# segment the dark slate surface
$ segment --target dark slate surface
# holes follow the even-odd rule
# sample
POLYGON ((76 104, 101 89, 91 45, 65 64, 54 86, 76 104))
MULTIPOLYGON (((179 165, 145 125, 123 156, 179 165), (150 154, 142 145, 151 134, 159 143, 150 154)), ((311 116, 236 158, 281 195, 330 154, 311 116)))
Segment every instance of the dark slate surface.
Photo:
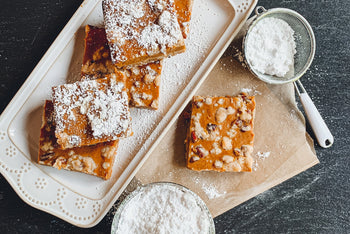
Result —
MULTIPOLYGON (((316 145, 316 149, 320 164, 270 190, 215 218, 215 222, 217 233, 343 233, 350 232, 350 182, 349 178, 350 126, 350 87, 350 1, 346 0, 323 1, 315 0, 302 1, 298 0, 281 1, 275 0, 263 0, 258 3, 266 8, 284 7, 296 10, 304 16, 311 24, 315 32, 317 43, 317 49, 315 59, 310 69, 302 79, 303 83, 335 137, 335 143, 331 149, 323 149, 316 145)), ((2 112, 69 19, 82 1, 61 0, 55 1, 42 0, 38 1, 11 0, 1 2, 0 15, 0 66, 2 70, 0 82, 0 111, 2 112)), ((33 208, 22 201, 3 177, 0 175, 0 233, 68 233, 72 232, 109 233, 112 217, 112 209, 105 218, 96 226, 90 229, 83 229, 75 227, 55 217, 33 208)))

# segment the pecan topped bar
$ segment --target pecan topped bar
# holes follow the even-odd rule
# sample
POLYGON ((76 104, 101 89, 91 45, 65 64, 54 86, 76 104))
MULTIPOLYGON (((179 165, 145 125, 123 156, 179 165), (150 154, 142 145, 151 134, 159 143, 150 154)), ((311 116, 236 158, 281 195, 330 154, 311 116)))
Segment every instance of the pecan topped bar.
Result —
POLYGON ((107 37, 111 51, 111 58, 113 63, 119 68, 130 65, 137 65, 144 64, 164 58, 173 55, 184 52, 185 48, 184 40, 176 14, 173 0, 103 0, 102 4, 107 37))
POLYGON ((253 141, 254 137, 253 128, 253 122, 255 110, 255 101, 254 97, 249 97, 244 93, 236 97, 208 97, 194 96, 192 104, 192 110, 188 135, 186 142, 187 154, 187 167, 193 170, 199 171, 203 170, 226 171, 233 171, 237 172, 244 171, 251 171, 253 160, 251 156, 253 149, 253 141))
POLYGON ((53 102, 47 100, 45 103, 44 108, 42 124, 40 135, 39 148, 38 163, 44 165, 54 167, 58 169, 63 169, 81 172, 97 176, 106 180, 111 177, 114 160, 118 145, 118 140, 86 146, 62 150, 57 143, 57 139, 55 136, 55 124, 53 114, 53 102))
POLYGON ((54 112, 56 127, 55 134, 58 143, 62 149, 77 147, 113 140, 130 135, 130 115, 128 105, 128 99, 124 83, 120 79, 125 80, 124 75, 118 79, 115 73, 105 78, 93 80, 85 80, 71 84, 67 84, 53 87, 53 94, 54 112))

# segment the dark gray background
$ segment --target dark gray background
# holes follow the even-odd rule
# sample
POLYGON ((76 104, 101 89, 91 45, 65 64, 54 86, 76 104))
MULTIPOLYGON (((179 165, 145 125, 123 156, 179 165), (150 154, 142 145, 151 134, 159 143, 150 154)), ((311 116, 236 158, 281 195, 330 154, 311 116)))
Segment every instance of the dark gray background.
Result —
MULTIPOLYGON (((305 233, 345 233, 350 231, 350 183, 349 178, 350 126, 349 122, 350 104, 350 59, 350 0, 342 0, 325 1, 317 0, 291 0, 287 1, 263 0, 258 3, 266 8, 285 7, 298 11, 309 21, 315 32, 317 44, 317 49, 315 59, 310 69, 302 79, 303 83, 335 137, 335 143, 331 149, 323 149, 315 145, 320 164, 270 190, 215 218, 216 233, 305 233)), ((59 33, 79 6, 82 1, 63 0, 51 1, 47 0, 37 1, 12 0, 10 1, 1 1, 0 12, 0 65, 1 69, 0 94, 0 111, 2 112, 59 33)), ((33 208, 23 202, 12 189, 5 179, 0 175, 0 233, 28 232, 33 233, 53 233, 80 232, 103 233, 109 232, 112 219, 112 211, 96 226, 90 229, 81 229, 71 225, 55 217, 33 208)))

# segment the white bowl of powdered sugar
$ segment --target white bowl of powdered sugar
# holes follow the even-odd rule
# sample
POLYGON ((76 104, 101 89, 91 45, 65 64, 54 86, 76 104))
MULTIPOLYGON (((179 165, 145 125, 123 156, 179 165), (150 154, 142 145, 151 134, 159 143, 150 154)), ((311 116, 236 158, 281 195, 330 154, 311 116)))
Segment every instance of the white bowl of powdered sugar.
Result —
POLYGON ((315 38, 311 27, 304 17, 292 10, 284 8, 277 8, 266 10, 262 7, 257 7, 255 11, 256 15, 249 27, 243 41, 243 49, 246 63, 251 72, 260 79, 271 84, 281 84, 296 81, 304 74, 311 64, 315 53, 315 38))
POLYGON ((177 184, 166 182, 156 182, 138 188, 124 199, 119 206, 114 217, 111 230, 112 234, 120 233, 124 234, 133 233, 131 234, 144 233, 198 233, 202 234, 211 233, 215 233, 215 228, 212 216, 205 204, 198 195, 186 188, 177 184))

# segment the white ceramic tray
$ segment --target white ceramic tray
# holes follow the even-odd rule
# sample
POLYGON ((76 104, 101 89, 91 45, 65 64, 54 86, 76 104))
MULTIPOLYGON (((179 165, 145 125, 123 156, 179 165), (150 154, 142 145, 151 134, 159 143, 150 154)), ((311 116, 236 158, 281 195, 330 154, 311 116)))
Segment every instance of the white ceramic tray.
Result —
POLYGON ((193 15, 190 25, 190 35, 186 40, 187 49, 185 53, 166 59, 163 69, 160 96, 160 109, 156 111, 140 109, 132 109, 132 115, 134 136, 121 141, 111 179, 107 181, 88 175, 41 166, 36 163, 41 122, 42 108, 45 99, 50 99, 51 86, 73 82, 75 77, 79 77, 83 52, 84 25, 89 24, 99 26, 103 26, 103 18, 101 4, 101 0, 86 0, 79 8, 49 49, 0 117, 0 171, 16 192, 25 202, 34 207, 52 214, 68 222, 81 227, 90 227, 95 225, 101 220, 123 191, 163 136, 174 122, 246 20, 256 4, 257 0, 194 0, 193 15))

